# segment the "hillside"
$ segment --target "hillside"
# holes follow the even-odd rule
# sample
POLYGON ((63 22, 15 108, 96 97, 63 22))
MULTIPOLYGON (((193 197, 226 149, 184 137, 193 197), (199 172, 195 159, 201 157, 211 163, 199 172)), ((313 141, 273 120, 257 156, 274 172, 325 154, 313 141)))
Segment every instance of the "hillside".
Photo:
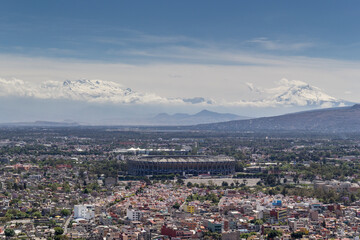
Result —
POLYGON ((178 113, 171 115, 164 113, 159 114, 152 119, 151 118, 148 122, 153 125, 162 125, 166 126, 173 125, 191 125, 205 123, 211 123, 229 121, 233 120, 237 120, 248 119, 248 117, 240 116, 234 114, 226 113, 219 113, 211 111, 206 110, 202 110, 202 111, 195 114, 178 113))
POLYGON ((195 129, 204 130, 227 131, 261 131, 265 130, 270 131, 301 131, 324 132, 360 132, 360 105, 358 104, 351 107, 332 108, 295 113, 272 117, 268 117, 246 120, 240 120, 209 124, 203 124, 194 126, 195 129))

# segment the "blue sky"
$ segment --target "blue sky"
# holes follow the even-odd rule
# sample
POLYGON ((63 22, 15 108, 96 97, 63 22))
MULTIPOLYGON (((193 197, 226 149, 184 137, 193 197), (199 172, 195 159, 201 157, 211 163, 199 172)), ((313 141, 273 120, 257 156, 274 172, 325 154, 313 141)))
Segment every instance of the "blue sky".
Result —
POLYGON ((228 51, 232 50, 275 55, 319 57, 355 60, 359 59, 360 32, 358 30, 358 11, 360 3, 355 1, 181 1, 36 1, 3 1, 0 10, 0 53, 23 54, 33 56, 66 57, 94 60, 129 62, 180 61, 176 58, 150 55, 144 52, 150 50, 159 52, 176 47, 194 48, 201 49, 205 48, 228 51))
MULTIPOLYGON (((22 0, 14 1, 1 1, 0 12, 0 79, 7 83, 16 78, 33 84, 49 80, 61 82, 68 79, 73 80, 82 78, 112 81, 141 92, 152 93, 166 98, 191 97, 211 98, 217 101, 250 101, 263 98, 264 93, 283 88, 281 79, 298 80, 318 87, 331 96, 355 102, 360 102, 360 97, 357 93, 360 88, 360 39, 358 12, 360 1, 209 1, 148 1, 58 1, 40 0, 34 1, 22 0)), ((13 86, 8 84, 7 90, 13 86)))

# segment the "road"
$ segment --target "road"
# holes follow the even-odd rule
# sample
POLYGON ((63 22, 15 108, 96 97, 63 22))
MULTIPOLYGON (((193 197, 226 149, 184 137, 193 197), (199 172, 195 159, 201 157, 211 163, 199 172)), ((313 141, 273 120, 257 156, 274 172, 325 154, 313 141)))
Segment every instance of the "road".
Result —
POLYGON ((63 226, 64 232, 63 234, 66 235, 68 230, 68 226, 72 218, 72 215, 70 215, 66 220, 63 226))

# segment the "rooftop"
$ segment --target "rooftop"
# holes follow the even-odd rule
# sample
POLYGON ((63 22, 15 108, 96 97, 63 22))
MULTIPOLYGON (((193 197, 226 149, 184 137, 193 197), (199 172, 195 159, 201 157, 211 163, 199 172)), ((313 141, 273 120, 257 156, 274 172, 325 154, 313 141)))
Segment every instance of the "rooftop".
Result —
POLYGON ((233 162, 236 160, 234 159, 229 157, 223 156, 212 156, 200 155, 190 156, 192 155, 186 156, 181 155, 179 156, 174 155, 170 156, 161 156, 156 155, 152 156, 144 156, 132 158, 130 161, 134 161, 145 162, 143 161, 150 162, 164 162, 179 163, 184 162, 188 163, 189 162, 233 162))

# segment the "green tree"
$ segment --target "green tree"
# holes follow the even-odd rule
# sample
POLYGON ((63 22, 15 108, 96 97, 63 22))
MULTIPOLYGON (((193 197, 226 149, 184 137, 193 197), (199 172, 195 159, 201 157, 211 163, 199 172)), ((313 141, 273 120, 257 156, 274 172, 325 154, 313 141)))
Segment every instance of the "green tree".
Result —
POLYGON ((38 211, 35 212, 31 215, 35 218, 41 218, 42 214, 38 211))
POLYGON ((306 233, 301 231, 297 231, 299 232, 295 232, 291 233, 291 238, 295 239, 299 239, 303 237, 305 234, 306 236, 306 233))
POLYGON ((355 202, 356 200, 356 198, 354 194, 351 194, 350 196, 350 200, 351 202, 355 202))
POLYGON ((256 235, 256 233, 255 232, 252 232, 248 233, 244 233, 240 234, 240 239, 244 239, 245 238, 246 239, 250 237, 251 236, 256 235))
POLYGON ((177 201, 173 206, 174 209, 179 209, 180 207, 180 205, 177 201))
POLYGON ((180 178, 177 179, 177 184, 182 185, 184 184, 184 180, 180 178))
POLYGON ((62 235, 64 232, 64 230, 60 227, 56 227, 54 228, 55 232, 55 235, 59 236, 57 235, 62 235))
POLYGON ((49 226, 54 227, 52 226, 56 226, 56 221, 54 219, 50 219, 49 222, 49 226))
POLYGON ((4 232, 6 237, 11 237, 15 236, 15 231, 13 229, 7 228, 7 230, 6 228, 4 232))
POLYGON ((222 184, 223 187, 226 187, 230 185, 225 181, 223 181, 222 184))
POLYGON ((261 219, 255 219, 257 220, 252 220, 251 223, 254 223, 256 225, 263 225, 264 223, 265 222, 261 219))
POLYGON ((270 230, 267 236, 267 239, 275 239, 273 238, 278 237, 282 236, 282 232, 277 230, 270 230))
POLYGON ((62 216, 69 216, 71 214, 70 210, 66 209, 62 209, 60 212, 62 216))

